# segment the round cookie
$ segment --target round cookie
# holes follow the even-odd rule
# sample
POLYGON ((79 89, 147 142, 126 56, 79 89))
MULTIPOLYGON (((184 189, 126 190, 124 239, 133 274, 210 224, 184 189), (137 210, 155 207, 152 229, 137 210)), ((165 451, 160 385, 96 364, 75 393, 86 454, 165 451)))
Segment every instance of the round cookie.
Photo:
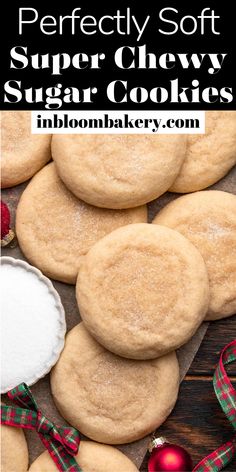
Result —
POLYGON ((66 420, 88 437, 99 442, 114 444, 132 442, 145 436, 163 423, 173 408, 177 398, 179 383, 179 367, 175 352, 154 360, 138 361, 122 358, 111 353, 101 346, 87 331, 81 322, 69 332, 66 338, 65 347, 58 362, 51 372, 51 387, 54 400, 59 411, 66 420))
POLYGON ((116 228, 127 224, 147 221, 147 206, 138 207, 133 209, 116 211, 93 207, 79 200, 71 193, 67 189, 58 176, 54 163, 50 163, 34 176, 22 195, 17 209, 16 222, 16 231, 20 246, 27 259, 50 277, 68 283, 75 283, 78 271, 82 258, 93 244, 99 239, 116 228))
POLYGON ((28 469, 28 450, 26 440, 23 431, 19 428, 9 426, 5 425, 1 425, 1 472, 26 472, 28 469))
POLYGON ((177 232, 164 227, 145 224, 135 224, 118 229, 102 239, 92 247, 84 259, 79 272, 76 287, 76 294, 81 316, 87 328, 97 341, 116 354, 129 358, 138 359, 148 359, 157 357, 176 349, 190 339, 204 318, 208 307, 209 297, 208 277, 205 265, 201 255, 189 241, 177 232))
POLYGON ((1 111, 1 118, 2 136, 1 141, 2 145, 1 168, 1 184, 3 188, 15 186, 29 179, 51 159, 51 135, 31 135, 31 113, 27 111, 1 111))
POLYGON ((206 114, 206 134, 200 135, 188 135, 187 140, 187 144, 186 157, 178 177, 172 185, 169 190, 173 192, 186 193, 203 189, 213 184, 225 176, 228 172, 236 163, 236 111, 208 111, 206 114))
MULTIPOLYGON (((124 454, 114 447, 89 441, 80 441, 79 452, 75 458, 83 472, 138 472, 138 470, 131 460, 124 454)), ((45 451, 34 461, 29 470, 29 472, 57 472, 58 470, 47 450, 45 451)))
POLYGON ((206 319, 211 320, 227 317, 236 313, 236 195, 220 191, 203 191, 181 197, 168 204, 165 208, 160 211, 153 222, 158 224, 167 226, 180 232, 192 242, 201 253, 204 259, 208 272, 210 287, 210 303, 206 319))
POLYGON ((54 135, 52 142, 52 154, 61 178, 69 189, 79 198, 95 206, 118 209, 133 207, 149 202, 164 193, 174 181, 179 172, 185 156, 186 138, 182 135, 159 135, 155 136, 141 135, 54 135))

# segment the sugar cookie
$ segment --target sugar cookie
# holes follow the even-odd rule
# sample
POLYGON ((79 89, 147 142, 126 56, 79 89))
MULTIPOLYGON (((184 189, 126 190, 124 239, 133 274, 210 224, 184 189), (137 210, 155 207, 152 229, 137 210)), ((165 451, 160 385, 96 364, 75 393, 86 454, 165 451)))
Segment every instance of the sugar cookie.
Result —
POLYGON ((143 437, 162 424, 173 408, 177 398, 179 383, 179 367, 175 352, 154 360, 140 361, 125 359, 115 355, 105 349, 91 337, 81 322, 68 333, 64 349, 58 362, 51 372, 51 386, 54 400, 62 416, 70 423, 88 437, 97 441, 112 444, 131 442, 143 437))
POLYGON ((147 221, 147 210, 145 206, 127 210, 115 211, 93 207, 79 200, 69 192, 57 175, 54 163, 51 163, 39 172, 31 181, 22 195, 17 209, 16 222, 16 231, 20 246, 27 259, 34 265, 41 269, 45 274, 54 279, 69 283, 75 283, 81 260, 91 246, 99 239, 116 228, 127 224, 147 221))
POLYGON ((4 425, 1 425, 1 472, 26 472, 28 469, 28 450, 26 440, 24 434, 22 430, 18 428, 4 425))
POLYGON ((1 182, 3 188, 15 186, 27 180, 31 177, 51 159, 51 152, 50 148, 51 142, 51 135, 31 135, 31 113, 26 111, 1 111, 2 143, 1 172, 1 182))
POLYGON ((179 172, 185 156, 186 138, 182 135, 160 135, 156 136, 138 135, 54 135, 52 142, 52 154, 60 176, 68 188, 79 198, 95 206, 118 209, 133 207, 146 203, 156 198, 165 192, 174 181, 179 172))
POLYGON ((203 189, 213 184, 225 176, 228 172, 236 163, 236 111, 208 111, 206 114, 206 134, 200 135, 188 135, 187 142, 186 158, 179 174, 177 178, 170 188, 171 192, 186 193, 203 189))
POLYGON ((87 328, 94 337, 99 342, 112 352, 125 357, 137 359, 148 359, 163 355, 181 346, 192 336, 202 321, 208 308, 209 294, 207 271, 201 255, 189 241, 177 232, 164 227, 145 224, 136 224, 124 227, 114 231, 94 245, 86 255, 79 271, 76 288, 76 294, 81 316, 87 328))
MULTIPOLYGON (((89 441, 80 441, 79 452, 77 456, 75 456, 77 461, 83 472, 138 472, 138 470, 131 460, 124 454, 114 447, 89 441)), ((29 470, 29 472, 57 472, 58 470, 47 450, 34 461, 29 470)))
POLYGON ((181 197, 168 204, 156 217, 153 222, 159 224, 167 226, 180 232, 192 242, 198 249, 201 253, 205 261, 208 271, 210 286, 210 303, 206 319, 211 320, 227 317, 236 313, 236 196, 222 191, 203 191, 181 197))

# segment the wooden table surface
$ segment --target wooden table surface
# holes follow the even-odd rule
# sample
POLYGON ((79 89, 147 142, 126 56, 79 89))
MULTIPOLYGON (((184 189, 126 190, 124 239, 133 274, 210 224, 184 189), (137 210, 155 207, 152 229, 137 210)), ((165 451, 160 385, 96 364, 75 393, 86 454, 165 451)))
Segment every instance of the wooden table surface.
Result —
MULTIPOLYGON (((167 420, 158 431, 158 436, 164 436, 168 441, 185 447, 190 453, 195 465, 204 457, 233 436, 233 431, 231 426, 223 412, 213 390, 212 377, 219 358, 219 353, 224 346, 236 338, 236 315, 226 320, 222 320, 210 323, 207 333, 195 358, 192 365, 180 387, 180 394, 175 409, 167 420)), ((234 387, 236 385, 236 363, 232 363, 227 369, 234 387)), ((227 472, 236 472, 236 456, 233 461, 223 470, 227 472)), ((143 472, 147 472, 147 466, 148 454, 147 454, 140 470, 143 472)))

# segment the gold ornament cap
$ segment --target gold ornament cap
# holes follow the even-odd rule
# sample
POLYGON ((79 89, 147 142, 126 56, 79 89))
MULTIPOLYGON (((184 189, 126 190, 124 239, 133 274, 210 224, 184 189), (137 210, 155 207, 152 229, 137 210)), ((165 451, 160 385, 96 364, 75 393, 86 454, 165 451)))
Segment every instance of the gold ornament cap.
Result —
POLYGON ((6 246, 14 239, 15 235, 15 233, 10 229, 7 235, 2 238, 1 241, 1 247, 5 247, 6 246))

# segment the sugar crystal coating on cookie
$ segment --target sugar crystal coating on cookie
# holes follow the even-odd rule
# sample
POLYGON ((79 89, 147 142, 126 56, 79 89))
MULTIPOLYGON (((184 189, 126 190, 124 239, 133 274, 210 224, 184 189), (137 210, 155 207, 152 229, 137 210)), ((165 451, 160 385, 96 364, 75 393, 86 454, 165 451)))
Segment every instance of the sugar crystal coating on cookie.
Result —
POLYGON ((138 135, 54 135, 52 142, 52 155, 61 178, 69 189, 79 198, 95 206, 115 209, 134 207, 149 202, 164 193, 173 183, 179 172, 185 156, 186 138, 182 135, 171 135, 167 136, 161 135, 154 136, 138 135))
POLYGON ((1 141, 2 150, 1 163, 1 184, 3 188, 17 185, 29 179, 51 159, 51 135, 31 135, 31 114, 27 111, 1 111, 1 128, 2 132, 1 141))
POLYGON ((77 275, 82 259, 92 245, 98 240, 116 228, 127 224, 147 221, 147 207, 143 206, 127 210, 110 210, 93 207, 78 199, 68 190, 60 179, 56 171, 55 164, 51 163, 39 172, 32 180, 23 193, 17 208, 16 223, 16 231, 21 249, 29 261, 44 272, 48 276, 67 283, 75 283, 77 275))
POLYGON ((71 424, 91 439, 101 442, 112 444, 131 442, 143 437, 152 431, 162 423, 170 413, 176 401, 179 384, 179 369, 177 359, 174 352, 155 360, 139 361, 125 359, 115 355, 105 349, 91 337, 81 322, 67 334, 65 347, 57 364, 51 373, 51 387, 54 400, 62 416, 71 424))
POLYGON ((81 316, 87 328, 96 339, 108 349, 117 354, 125 357, 137 359, 148 359, 157 357, 178 348, 192 337, 205 316, 209 301, 209 288, 207 272, 202 256, 190 242, 177 232, 164 227, 145 224, 132 224, 114 231, 95 244, 86 255, 79 271, 76 288, 76 295, 81 316))
POLYGON ((202 191, 187 195, 179 198, 170 203, 159 212, 153 222, 154 223, 170 227, 180 232, 192 242, 201 253, 205 262, 208 271, 210 287, 210 302, 207 314, 207 319, 218 319, 233 315, 236 311, 236 195, 220 191, 202 191))
POLYGON ((206 133, 201 135, 187 135, 187 143, 186 156, 182 167, 179 174, 170 189, 170 191, 181 193, 187 193, 203 189, 213 184, 225 176, 236 163, 236 111, 206 111, 206 133))

